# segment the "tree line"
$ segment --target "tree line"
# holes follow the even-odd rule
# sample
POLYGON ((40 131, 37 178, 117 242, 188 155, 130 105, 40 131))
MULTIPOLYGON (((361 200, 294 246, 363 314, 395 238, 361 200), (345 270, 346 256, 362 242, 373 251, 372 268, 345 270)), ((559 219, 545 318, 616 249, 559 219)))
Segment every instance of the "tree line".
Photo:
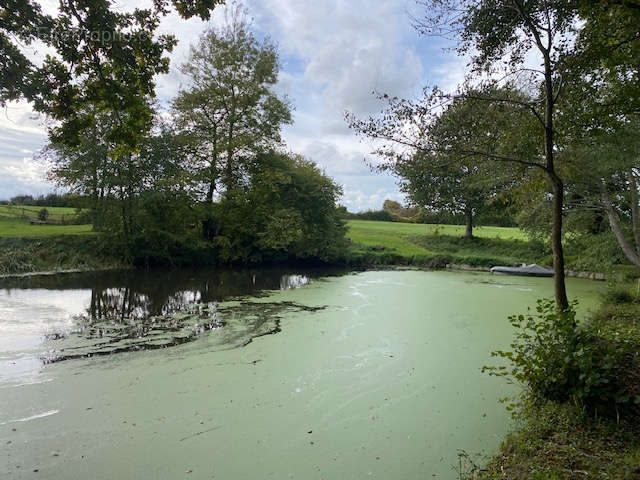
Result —
POLYGON ((9 200, 0 200, 0 204, 22 206, 62 207, 73 208, 78 207, 84 200, 80 197, 67 193, 50 193, 45 195, 38 195, 34 196, 29 194, 12 196, 9 200))

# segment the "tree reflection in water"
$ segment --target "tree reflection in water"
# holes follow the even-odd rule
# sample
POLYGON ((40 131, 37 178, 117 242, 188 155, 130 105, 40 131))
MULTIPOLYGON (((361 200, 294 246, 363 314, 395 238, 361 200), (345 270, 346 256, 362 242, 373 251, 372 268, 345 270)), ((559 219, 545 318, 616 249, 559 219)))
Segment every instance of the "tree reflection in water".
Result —
POLYGON ((341 270, 309 269, 303 270, 266 269, 204 270, 160 270, 92 273, 25 278, 1 279, 0 288, 40 288, 56 290, 91 289, 91 298, 86 313, 75 317, 74 327, 68 332, 55 332, 47 335, 47 353, 41 357, 45 363, 77 358, 105 355, 128 351, 165 348, 192 341, 208 332, 217 332, 208 339, 208 348, 219 349, 234 348, 246 345, 255 337, 280 332, 280 318, 285 312, 295 310, 315 311, 323 307, 308 307, 289 302, 257 302, 248 300, 265 294, 270 290, 295 288, 308 284, 311 278, 345 273, 341 270))

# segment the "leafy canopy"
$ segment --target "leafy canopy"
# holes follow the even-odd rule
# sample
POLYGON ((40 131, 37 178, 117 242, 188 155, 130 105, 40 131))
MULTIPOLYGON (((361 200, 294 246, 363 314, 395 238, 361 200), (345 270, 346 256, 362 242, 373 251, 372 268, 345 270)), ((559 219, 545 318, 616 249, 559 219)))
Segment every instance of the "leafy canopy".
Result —
POLYGON ((165 54, 175 46, 177 39, 170 35, 154 35, 161 20, 174 6, 183 18, 195 16, 206 19, 219 0, 154 0, 151 8, 136 8, 131 11, 117 10, 110 0, 60 0, 56 16, 45 15, 35 0, 7 0, 0 13, 0 104, 23 98, 32 103, 35 110, 46 114, 57 122, 49 131, 52 141, 75 147, 96 123, 96 114, 110 112, 106 139, 114 156, 123 156, 135 151, 141 139, 151 126, 153 117, 151 103, 154 96, 156 74, 168 73, 169 61, 165 54), (47 56, 42 64, 36 64, 24 47, 37 44, 39 41, 56 52, 47 56))

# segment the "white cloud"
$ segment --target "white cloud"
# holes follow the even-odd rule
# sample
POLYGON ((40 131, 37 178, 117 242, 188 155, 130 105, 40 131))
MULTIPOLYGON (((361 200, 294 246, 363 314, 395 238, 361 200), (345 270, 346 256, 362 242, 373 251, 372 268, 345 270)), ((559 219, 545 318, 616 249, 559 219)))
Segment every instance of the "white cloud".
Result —
POLYGON ((284 66, 296 66, 285 73, 286 89, 298 106, 294 116, 295 124, 285 130, 284 136, 289 146, 315 161, 344 186, 345 194, 342 202, 351 210, 380 208, 385 198, 401 199, 394 178, 371 172, 365 161, 372 149, 366 142, 360 142, 348 128, 343 118, 345 109, 363 117, 377 112, 382 106, 372 94, 373 90, 401 96, 410 96, 417 92, 424 80, 425 69, 423 59, 417 47, 419 39, 411 27, 406 11, 407 1, 330 0, 311 4, 303 0, 268 0, 252 4, 258 27, 269 32, 279 45, 284 66))

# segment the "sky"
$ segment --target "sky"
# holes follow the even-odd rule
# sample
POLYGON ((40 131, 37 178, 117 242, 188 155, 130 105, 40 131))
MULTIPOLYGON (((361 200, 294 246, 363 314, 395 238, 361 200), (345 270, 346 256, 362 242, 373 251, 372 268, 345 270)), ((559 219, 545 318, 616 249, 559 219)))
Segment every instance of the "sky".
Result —
MULTIPOLYGON (((379 112, 382 106, 371 93, 375 90, 394 96, 413 97, 426 85, 452 89, 463 79, 466 60, 443 48, 444 44, 437 39, 419 36, 411 26, 410 15, 421 13, 414 0, 322 0, 316 3, 305 0, 246 0, 245 4, 253 21, 252 27, 259 38, 267 36, 278 46, 281 62, 277 91, 288 96, 294 105, 293 124, 282 129, 287 148, 313 160, 344 188, 342 203, 351 211, 379 209, 385 199, 404 201, 395 179, 389 175, 372 172, 368 165, 375 162, 370 143, 355 136, 344 120, 345 110, 363 117, 379 112)), ((33 112, 25 101, 8 105, 0 114, 0 200, 19 194, 40 194, 53 191, 55 186, 46 179, 47 168, 38 158, 38 153, 46 143, 47 119, 33 112)), ((189 48, 207 28, 222 21, 224 7, 217 7, 212 19, 205 22, 198 19, 185 20, 174 14, 167 15, 160 27, 160 32, 174 34, 180 42, 171 54, 171 73, 157 77, 157 93, 160 104, 166 106, 179 89, 189 84, 179 71, 179 66, 187 60, 189 48)), ((136 6, 146 6, 145 1, 119 0, 114 4, 124 10, 136 6)), ((41 0, 45 12, 54 13, 57 0, 41 0)), ((42 58, 46 50, 34 45, 29 53, 35 58, 42 58)))

